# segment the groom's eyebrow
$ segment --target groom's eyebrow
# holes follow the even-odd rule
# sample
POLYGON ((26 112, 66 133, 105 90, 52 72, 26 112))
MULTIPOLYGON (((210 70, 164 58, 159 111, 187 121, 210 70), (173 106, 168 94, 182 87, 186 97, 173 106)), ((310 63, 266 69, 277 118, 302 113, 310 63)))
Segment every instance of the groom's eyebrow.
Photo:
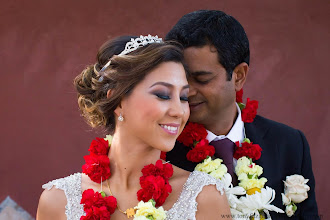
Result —
POLYGON ((189 72, 189 75, 194 77, 202 75, 208 75, 212 74, 212 72, 206 71, 196 71, 194 72, 189 72))

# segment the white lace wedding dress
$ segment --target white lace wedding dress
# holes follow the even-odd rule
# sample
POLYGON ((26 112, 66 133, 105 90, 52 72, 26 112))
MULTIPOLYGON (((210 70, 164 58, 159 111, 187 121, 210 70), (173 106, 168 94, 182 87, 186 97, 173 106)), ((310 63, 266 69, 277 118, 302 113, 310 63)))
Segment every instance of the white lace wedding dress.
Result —
MULTIPOLYGON (((197 171, 193 171, 189 176, 178 199, 171 209, 167 213, 167 220, 194 220, 196 219, 195 215, 197 210, 197 205, 196 198, 202 190, 204 186, 209 185, 216 185, 217 190, 223 194, 224 190, 224 185, 222 181, 215 179, 209 175, 205 173, 197 171)), ((68 220, 79 220, 82 215, 84 215, 83 207, 80 203, 82 195, 81 188, 81 173, 76 173, 67 177, 54 180, 48 183, 43 185, 42 188, 50 190, 54 186, 58 189, 63 190, 66 196, 67 200, 66 210, 65 213, 68 220)))

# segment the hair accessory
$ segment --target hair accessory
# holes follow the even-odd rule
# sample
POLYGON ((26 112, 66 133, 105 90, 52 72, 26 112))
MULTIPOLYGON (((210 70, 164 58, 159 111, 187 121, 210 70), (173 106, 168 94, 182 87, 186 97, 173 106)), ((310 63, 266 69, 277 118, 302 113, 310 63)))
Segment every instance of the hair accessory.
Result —
POLYGON ((124 119, 121 113, 120 114, 118 117, 118 120, 122 122, 124 119))
MULTIPOLYGON (((126 43, 125 48, 118 56, 126 55, 127 54, 139 48, 149 44, 156 43, 163 43, 162 38, 158 38, 158 36, 153 36, 149 34, 148 36, 142 36, 141 34, 139 38, 131 38, 131 40, 130 41, 126 43)), ((111 58, 103 67, 100 71, 100 73, 104 71, 111 63, 111 58)), ((103 77, 100 77, 99 81, 103 81, 103 77)))

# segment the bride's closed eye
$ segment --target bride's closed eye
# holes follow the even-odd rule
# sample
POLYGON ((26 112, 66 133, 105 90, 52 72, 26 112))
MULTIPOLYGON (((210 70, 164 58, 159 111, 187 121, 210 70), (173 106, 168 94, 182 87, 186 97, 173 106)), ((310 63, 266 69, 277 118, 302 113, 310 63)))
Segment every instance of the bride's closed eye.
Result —
POLYGON ((166 93, 154 93, 154 95, 158 97, 158 98, 163 100, 167 100, 171 99, 170 95, 169 95, 166 93))
MULTIPOLYGON (((159 98, 159 99, 166 100, 170 100, 171 98, 171 96, 165 93, 155 93, 153 94, 159 98)), ((186 102, 188 102, 188 96, 186 95, 182 95, 184 96, 180 96, 180 100, 186 102)))

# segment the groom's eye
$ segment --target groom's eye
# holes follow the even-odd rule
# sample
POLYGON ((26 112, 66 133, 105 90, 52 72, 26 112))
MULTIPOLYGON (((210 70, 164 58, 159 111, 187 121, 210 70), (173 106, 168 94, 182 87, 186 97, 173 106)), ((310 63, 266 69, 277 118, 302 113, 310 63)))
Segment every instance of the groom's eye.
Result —
POLYGON ((205 78, 201 77, 195 77, 194 79, 197 83, 202 84, 206 84, 210 82, 212 80, 208 78, 203 77, 205 78))
POLYGON ((210 74, 199 74, 201 75, 197 75, 193 76, 194 81, 197 83, 202 84, 206 84, 208 83, 213 79, 214 75, 210 74))

